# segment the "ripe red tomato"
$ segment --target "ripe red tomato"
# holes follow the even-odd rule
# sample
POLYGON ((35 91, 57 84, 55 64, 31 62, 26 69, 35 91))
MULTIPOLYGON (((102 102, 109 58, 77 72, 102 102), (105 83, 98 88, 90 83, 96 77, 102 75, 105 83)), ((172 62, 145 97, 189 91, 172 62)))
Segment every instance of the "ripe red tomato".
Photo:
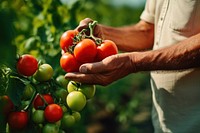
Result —
POLYGON ((69 49, 69 46, 72 46, 73 44, 73 39, 78 33, 78 31, 74 30, 69 30, 65 32, 64 32, 61 37, 60 40, 60 46, 66 53, 69 49))
POLYGON ((20 111, 16 112, 13 112, 9 114, 8 119, 8 124, 11 129, 21 129, 25 127, 27 125, 28 121, 28 113, 24 111, 20 111))
POLYGON ((4 95, 0 97, 0 104, 2 107, 3 108, 0 107, 2 110, 1 109, 0 111, 2 111, 2 113, 6 116, 14 109, 14 105, 10 98, 6 95, 4 95))
POLYGON ((18 73, 19 73, 25 76, 31 76, 37 71, 38 67, 38 62, 37 60, 34 56, 27 54, 23 55, 19 58, 19 59, 17 63, 17 69, 18 73))
POLYGON ((78 61, 82 63, 86 63, 93 62, 96 56, 97 52, 97 47, 94 41, 90 39, 84 39, 81 41, 75 46, 74 51, 74 55, 77 60, 78 61))
POLYGON ((57 104, 49 104, 45 109, 44 113, 45 119, 49 122, 53 123, 58 121, 61 120, 61 119, 63 115, 63 111, 61 107, 57 104))
POLYGON ((61 56, 60 61, 60 65, 64 71, 65 70, 67 72, 78 72, 79 70, 80 65, 81 65, 76 59, 74 56, 74 55, 71 54, 67 52, 68 53, 65 53, 61 56))
MULTIPOLYGON (((40 95, 39 96, 38 94, 34 100, 33 105, 35 109, 39 109, 39 108, 44 106, 45 104, 43 100, 40 95)), ((47 103, 50 104, 54 103, 53 97, 49 94, 43 94, 42 97, 43 95, 44 101, 45 99, 47 103)))
POLYGON ((102 44, 98 46, 97 47, 97 58, 96 56, 97 61, 100 61, 107 57, 111 55, 117 54, 118 53, 118 49, 116 45, 113 41, 109 40, 104 40, 102 44))

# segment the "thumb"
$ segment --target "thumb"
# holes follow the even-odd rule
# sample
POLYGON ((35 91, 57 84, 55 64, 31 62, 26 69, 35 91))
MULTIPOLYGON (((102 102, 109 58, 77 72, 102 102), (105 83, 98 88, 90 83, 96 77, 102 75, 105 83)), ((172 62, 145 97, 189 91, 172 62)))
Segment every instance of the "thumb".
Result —
POLYGON ((106 68, 104 64, 101 62, 97 62, 93 63, 87 63, 80 66, 79 71, 82 73, 99 73, 104 72, 106 68))

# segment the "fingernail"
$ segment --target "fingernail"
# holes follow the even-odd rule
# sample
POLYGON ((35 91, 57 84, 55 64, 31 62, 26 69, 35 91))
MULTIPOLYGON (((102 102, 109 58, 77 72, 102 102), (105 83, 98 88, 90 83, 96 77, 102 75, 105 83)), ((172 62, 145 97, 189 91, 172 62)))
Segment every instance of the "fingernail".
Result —
POLYGON ((80 72, 85 73, 87 73, 87 67, 85 66, 81 66, 80 71, 80 72))

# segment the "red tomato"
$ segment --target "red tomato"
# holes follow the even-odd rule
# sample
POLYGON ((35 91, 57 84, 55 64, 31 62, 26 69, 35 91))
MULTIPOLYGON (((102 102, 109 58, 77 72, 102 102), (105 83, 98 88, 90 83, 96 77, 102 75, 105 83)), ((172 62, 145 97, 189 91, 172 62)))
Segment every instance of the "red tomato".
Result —
POLYGON ((52 122, 53 123, 59 121, 62 117, 63 115, 63 111, 61 107, 57 104, 49 104, 45 109, 44 114, 45 118, 48 122, 52 122))
POLYGON ((96 56, 97 52, 97 47, 94 41, 90 39, 84 39, 81 41, 75 46, 74 51, 74 55, 77 60, 82 63, 86 63, 93 62, 96 56))
POLYGON ((65 70, 67 72, 78 72, 79 70, 80 65, 82 65, 75 59, 77 58, 73 57, 75 56, 69 53, 65 53, 61 56, 60 61, 60 65, 64 71, 65 70))
POLYGON ((38 62, 37 60, 34 56, 27 54, 23 55, 19 58, 19 59, 17 63, 17 71, 21 74, 25 76, 31 76, 37 71, 38 67, 38 62))
POLYGON ((113 41, 109 40, 104 40, 102 44, 97 47, 97 58, 96 56, 97 61, 100 61, 107 57, 111 55, 113 55, 118 53, 118 49, 116 45, 113 41))
MULTIPOLYGON (((44 106, 45 104, 43 100, 40 95, 37 95, 35 99, 34 100, 33 104, 35 109, 39 109, 39 108, 44 106)), ((44 101, 45 99, 47 103, 50 104, 54 103, 53 97, 49 94, 43 94, 42 96, 44 97, 44 101)))
POLYGON ((8 124, 11 129, 20 129, 24 128, 27 124, 28 122, 28 113, 24 111, 21 111, 17 112, 13 112, 9 114, 8 119, 8 124))
POLYGON ((2 110, 2 113, 6 116, 14 109, 14 105, 10 98, 6 95, 2 96, 0 98, 0 105, 2 105, 2 109, 1 107, 2 110))
POLYGON ((69 30, 65 32, 64 32, 61 37, 60 40, 60 46, 65 52, 69 50, 69 46, 72 46, 73 44, 73 39, 78 33, 78 31, 74 30, 69 30))

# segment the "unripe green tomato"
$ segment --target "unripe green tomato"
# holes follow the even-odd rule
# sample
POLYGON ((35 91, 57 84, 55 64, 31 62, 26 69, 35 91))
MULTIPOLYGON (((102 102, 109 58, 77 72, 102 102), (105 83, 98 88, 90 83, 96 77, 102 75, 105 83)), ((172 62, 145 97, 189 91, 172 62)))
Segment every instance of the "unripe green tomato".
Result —
POLYGON ((55 91, 55 93, 57 97, 58 98, 62 100, 60 101, 64 103, 66 100, 66 98, 68 94, 67 90, 63 89, 59 89, 55 91))
POLYGON ((34 90, 32 86, 30 85, 26 85, 23 92, 22 96, 22 100, 27 100, 31 99, 34 92, 34 90))
POLYGON ((63 111, 63 113, 66 113, 68 110, 66 106, 65 105, 61 105, 61 107, 63 111))
POLYGON ((45 120, 44 114, 44 110, 37 110, 33 112, 32 117, 33 122, 37 124, 42 124, 45 120))
POLYGON ((78 90, 78 86, 76 82, 74 81, 70 81, 67 86, 68 93, 69 93, 73 91, 77 91, 78 90))
POLYGON ((81 114, 78 112, 74 112, 73 111, 72 116, 74 116, 76 122, 80 121, 81 117, 81 114))
POLYGON ((66 100, 68 107, 74 111, 80 111, 85 107, 86 103, 86 99, 85 95, 81 92, 77 91, 72 91, 74 92, 70 92, 67 97, 66 100))
POLYGON ((42 130, 42 133, 59 133, 59 126, 56 124, 52 123, 48 123, 45 125, 44 126, 42 130))
POLYGON ((80 88, 77 90, 83 93, 86 97, 88 99, 92 99, 90 98, 94 97, 96 90, 96 89, 95 85, 81 84, 80 88))
POLYGON ((47 81, 51 79, 53 75, 53 68, 48 64, 43 64, 41 65, 40 65, 38 69, 34 75, 35 80, 40 81, 38 82, 42 82, 47 81))
POLYGON ((63 75, 59 75, 56 79, 57 83, 62 87, 66 89, 67 89, 67 86, 69 82, 69 80, 65 79, 65 76, 63 75))
POLYGON ((74 116, 73 116, 69 114, 64 114, 63 118, 61 120, 61 127, 62 129, 66 129, 73 126, 75 124, 75 120, 74 116))

